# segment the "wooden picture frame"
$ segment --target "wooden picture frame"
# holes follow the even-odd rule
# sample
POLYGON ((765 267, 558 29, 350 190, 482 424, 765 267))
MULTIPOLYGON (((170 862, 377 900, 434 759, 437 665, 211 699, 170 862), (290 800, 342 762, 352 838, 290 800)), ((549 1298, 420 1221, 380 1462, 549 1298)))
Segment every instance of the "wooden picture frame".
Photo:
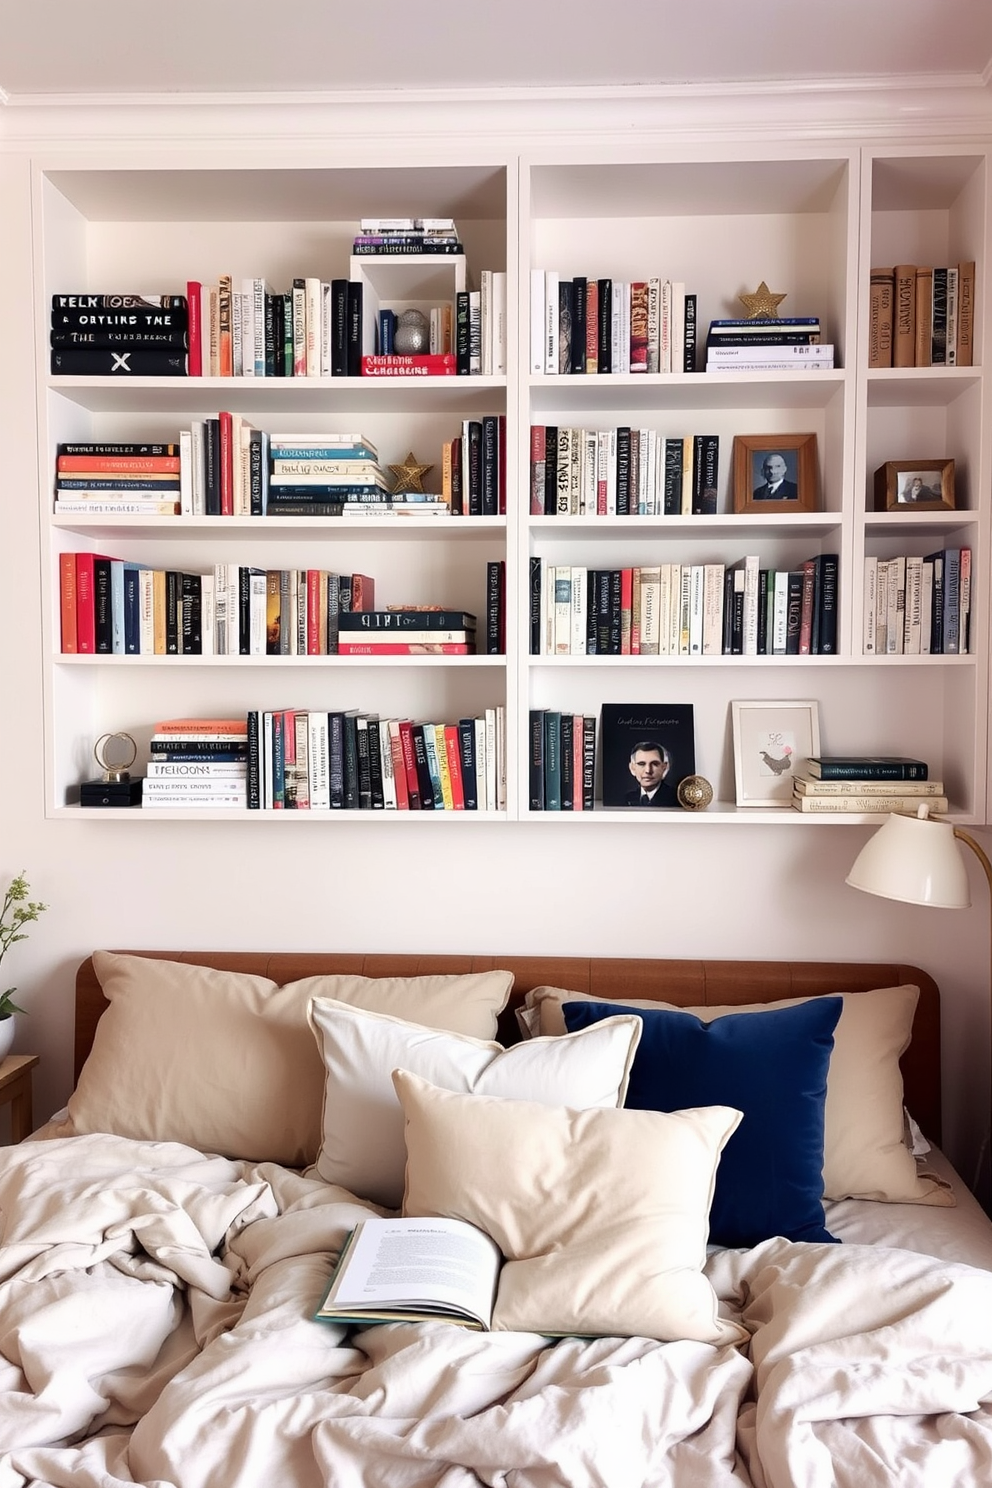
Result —
POLYGON ((733 496, 735 513, 774 514, 803 511, 812 512, 818 509, 817 437, 815 433, 796 434, 736 435, 733 447, 733 496), (766 494, 772 478, 781 483, 766 494), (775 462, 769 469, 764 469, 767 461, 775 462), (776 489, 785 494, 775 495, 776 489))
POLYGON ((735 771, 736 799, 738 807, 792 808, 794 770, 803 766, 806 759, 820 753, 818 704, 815 700, 761 701, 748 700, 731 702, 735 771))
POLYGON ((927 511, 955 509, 955 463, 953 459, 902 459, 888 462, 877 468, 874 475, 874 497, 876 511, 927 511))

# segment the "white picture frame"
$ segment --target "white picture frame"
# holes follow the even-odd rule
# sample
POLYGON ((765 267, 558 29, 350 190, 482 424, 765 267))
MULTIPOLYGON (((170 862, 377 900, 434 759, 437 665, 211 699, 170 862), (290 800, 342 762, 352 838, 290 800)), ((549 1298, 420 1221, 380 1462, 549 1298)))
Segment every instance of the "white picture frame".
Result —
POLYGON ((820 753, 818 705, 815 700, 743 700, 731 702, 735 772, 736 800, 738 807, 791 809, 795 768, 808 758, 820 753))

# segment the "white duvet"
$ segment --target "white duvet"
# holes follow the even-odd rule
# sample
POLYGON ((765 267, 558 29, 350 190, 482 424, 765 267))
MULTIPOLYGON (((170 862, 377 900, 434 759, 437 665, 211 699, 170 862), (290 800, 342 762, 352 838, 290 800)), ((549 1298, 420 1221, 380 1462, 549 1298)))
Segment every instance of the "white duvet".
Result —
POLYGON ((134 1483, 184 1488, 451 1488, 655 1488, 875 1488, 985 1488, 992 1483, 992 1273, 900 1250, 769 1241, 749 1252, 716 1254, 707 1265, 722 1304, 752 1335, 746 1350, 635 1339, 548 1341, 530 1334, 481 1335, 439 1323, 345 1330, 312 1321, 337 1248, 366 1207, 344 1191, 270 1166, 233 1163, 182 1146, 91 1136, 22 1145, 0 1153, 0 1487, 104 1488, 134 1483))

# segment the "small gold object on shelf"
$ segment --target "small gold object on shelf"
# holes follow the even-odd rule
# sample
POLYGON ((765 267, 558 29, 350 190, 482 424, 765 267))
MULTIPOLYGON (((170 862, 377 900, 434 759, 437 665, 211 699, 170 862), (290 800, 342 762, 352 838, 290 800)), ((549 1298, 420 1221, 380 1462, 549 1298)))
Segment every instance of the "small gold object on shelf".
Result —
POLYGON ((692 811, 703 810, 713 801, 713 789, 709 781, 697 774, 684 777, 679 783, 676 794, 679 803, 684 809, 692 811))
POLYGON ((746 318, 752 319, 778 319, 778 305, 787 297, 785 293, 777 294, 770 291, 765 281, 761 281, 757 290, 753 293, 741 293, 738 297, 745 306, 746 318))
POLYGON ((434 468, 432 464, 419 463, 411 450, 402 464, 390 464, 388 468, 395 478, 393 494, 414 493, 425 494, 424 477, 434 468))
POLYGON ((99 780, 82 782, 79 789, 81 806, 99 808, 141 806, 143 778, 130 776, 130 767, 137 757, 138 747, 132 736, 122 731, 101 735, 94 747, 94 756, 103 773, 99 780))

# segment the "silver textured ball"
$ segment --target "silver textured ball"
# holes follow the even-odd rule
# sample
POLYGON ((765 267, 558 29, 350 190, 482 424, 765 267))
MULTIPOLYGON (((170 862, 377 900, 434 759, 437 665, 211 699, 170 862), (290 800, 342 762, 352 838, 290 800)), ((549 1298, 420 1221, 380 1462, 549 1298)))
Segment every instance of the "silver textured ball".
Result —
POLYGON ((429 324, 427 318, 417 309, 409 309, 398 315, 394 335, 394 350, 399 355, 418 355, 426 353, 429 348, 429 324))

